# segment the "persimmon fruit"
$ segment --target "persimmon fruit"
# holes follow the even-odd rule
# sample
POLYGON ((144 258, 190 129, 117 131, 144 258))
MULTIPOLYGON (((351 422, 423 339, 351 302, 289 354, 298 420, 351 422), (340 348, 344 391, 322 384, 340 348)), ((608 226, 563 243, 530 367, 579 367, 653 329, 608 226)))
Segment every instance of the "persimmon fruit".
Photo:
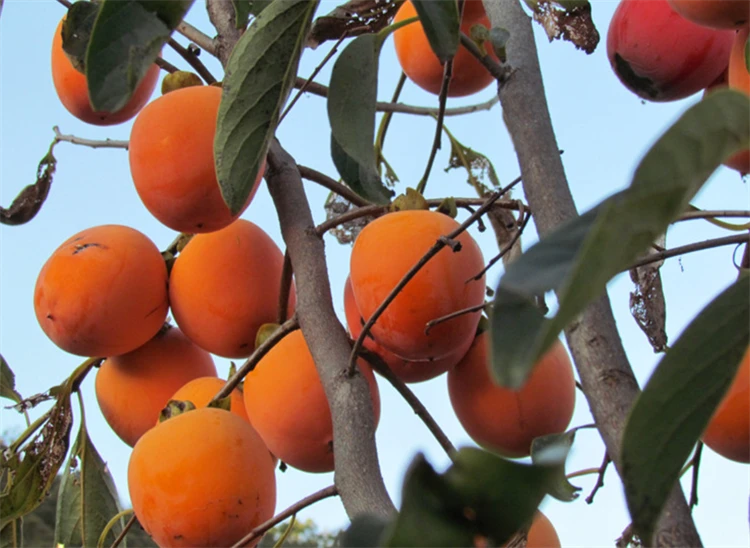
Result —
POLYGON ((140 523, 160 547, 222 547, 234 545, 256 526, 271 518, 276 507, 276 482, 274 468, 263 441, 248 423, 231 412, 214 408, 200 408, 180 414, 160 423, 145 434, 134 447, 128 466, 128 488, 134 511, 140 523))
POLYGON ((166 325, 154 338, 132 352, 104 360, 97 373, 95 383, 95 392, 102 414, 113 431, 128 445, 134 446, 140 437, 157 423, 160 413, 176 391, 189 382, 202 377, 216 377, 217 373, 212 357, 187 338, 178 328, 166 325))
POLYGON ((685 98, 706 88, 718 77, 727 65, 734 35, 734 31, 710 29, 687 20, 673 10, 667 0, 621 0, 612 17, 607 36, 607 54, 611 65, 618 78, 626 87, 641 98, 652 101, 672 101, 685 98))
POLYGON ((743 463, 750 463, 750 348, 744 355, 732 384, 714 413, 702 437, 702 441, 713 450, 728 459, 743 463))
MULTIPOLYGON (((171 271, 169 288, 172 313, 177 324, 190 339, 209 352, 226 358, 243 358, 249 356, 255 348, 255 337, 261 325, 276 321, 284 256, 273 240, 258 226, 244 219, 240 219, 218 231, 194 236, 177 257, 171 271)), ((292 310, 295 302, 294 286, 291 288, 288 308, 292 310)))
POLYGON ((106 126, 120 124, 134 117, 150 99, 156 86, 159 75, 159 67, 155 64, 151 66, 127 103, 119 110, 115 112, 94 111, 90 102, 86 77, 74 67, 62 48, 62 27, 65 17, 58 24, 53 38, 51 54, 51 69, 54 87, 59 98, 65 108, 74 116, 84 122, 94 125, 106 126))
MULTIPOLYGON (((432 50, 421 24, 418 20, 393 32, 395 49, 400 66, 408 78, 422 89, 434 94, 439 94, 442 85, 444 69, 438 58, 432 50)), ((459 97, 474 94, 488 87, 495 80, 491 73, 461 44, 453 59, 452 77, 448 90, 448 97, 459 97)), ((471 27, 476 24, 482 25, 489 29, 490 23, 479 0, 466 3, 460 28, 461 32, 469 35, 471 27)), ((399 9, 393 21, 395 23, 414 17, 417 13, 412 3, 408 0, 399 9)), ((494 55, 490 47, 490 55, 494 55)))
MULTIPOLYGON (((364 339, 364 347, 380 356, 396 376, 405 383, 417 383, 427 381, 444 373, 456 365, 465 354, 471 344, 471 339, 467 339, 467 344, 443 358, 424 361, 413 361, 400 358, 377 343, 370 335, 364 339)), ((364 323, 355 302, 350 279, 346 279, 344 293, 344 302, 347 325, 352 338, 356 339, 360 335, 364 323)))
POLYGON ((76 355, 106 357, 127 353, 144 344, 156 334, 163 324, 168 311, 167 268, 159 250, 149 238, 135 229, 120 225, 103 225, 84 230, 71 237, 55 250, 39 272, 34 292, 34 306, 36 317, 45 334, 61 349, 76 355))
MULTIPOLYGON (((177 390, 168 400, 189 401, 196 407, 205 407, 221 389, 226 384, 226 380, 213 376, 206 376, 192 379, 177 390)), ((230 395, 230 411, 249 423, 250 422, 245 409, 243 395, 239 389, 235 388, 230 395)))
MULTIPOLYGON (((265 442, 271 452, 288 465, 304 471, 317 473, 333 471, 335 444, 331 414, 326 396, 311 354, 301 331, 297 330, 287 335, 264 356, 244 380, 244 402, 250 421, 265 442)), ((376 425, 380 415, 380 398, 377 383, 370 367, 361 358, 356 365, 369 384, 376 425)))
POLYGON ((733 42, 729 60, 727 80, 728 86, 732 89, 738 90, 750 95, 750 72, 747 66, 750 64, 746 58, 748 40, 750 37, 750 25, 738 31, 735 36, 733 42))
POLYGON ((719 29, 736 29, 746 25, 750 19, 750 1, 746 0, 668 0, 672 8, 683 17, 699 25, 719 29))
POLYGON ((563 432, 570 423, 575 405, 575 380, 571 361, 562 343, 557 340, 534 367, 528 380, 520 390, 514 391, 495 384, 490 374, 488 352, 489 332, 482 332, 475 340, 465 357, 448 374, 448 386, 450 401, 459 421, 472 439, 481 446, 512 458, 529 456, 532 440, 540 436, 563 432))
POLYGON ((132 127, 129 149, 129 161, 132 178, 137 192, 145 207, 164 225, 174 230, 189 233, 213 232, 227 226, 241 215, 251 202, 260 183, 266 165, 264 161, 244 206, 233 215, 222 197, 215 169, 213 147, 222 89, 214 86, 191 86, 172 91, 154 100, 139 113, 132 127))
POLYGON ((537 511, 527 534, 526 548, 560 548, 561 544, 559 537, 552 523, 541 511, 537 511))
MULTIPOLYGON (((478 280, 467 281, 483 270, 484 262, 480 248, 468 232, 463 232, 455 240, 455 251, 447 245, 427 262, 394 299, 375 323, 371 331, 375 341, 398 356, 410 360, 436 360, 458 352, 472 343, 480 317, 480 312, 467 313, 436 325, 426 335, 425 328, 429 321, 483 303, 485 295, 484 275, 478 280)), ((357 307, 364 319, 368 320, 402 278, 440 238, 454 231, 459 225, 455 220, 441 213, 427 210, 406 210, 386 214, 369 223, 360 233, 354 243, 350 261, 351 284, 357 307)))

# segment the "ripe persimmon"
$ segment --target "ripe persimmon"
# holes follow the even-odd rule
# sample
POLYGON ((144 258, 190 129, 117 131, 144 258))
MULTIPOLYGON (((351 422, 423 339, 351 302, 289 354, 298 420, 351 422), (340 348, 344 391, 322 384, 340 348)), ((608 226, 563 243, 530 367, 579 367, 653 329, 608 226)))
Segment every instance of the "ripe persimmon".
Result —
POLYGON ((738 31, 735 35, 729 60, 727 81, 730 88, 740 91, 750 95, 750 72, 748 69, 748 60, 746 59, 747 45, 750 35, 750 25, 738 31))
POLYGON ((128 464, 128 488, 134 511, 140 523, 160 547, 222 547, 234 545, 255 527, 274 516, 276 501, 276 482, 274 468, 263 441, 248 423, 231 412, 214 408, 197 408, 183 413, 158 424, 140 439, 133 450, 128 464))
MULTIPOLYGON (((480 248, 468 232, 463 232, 455 240, 456 251, 447 246, 440 250, 406 285, 377 320, 370 332, 378 343, 398 356, 411 360, 435 360, 457 352, 472 343, 480 317, 480 312, 463 314, 434 326, 427 335, 425 331, 427 322, 484 302, 485 290, 484 275, 478 280, 467 281, 483 269, 484 263, 480 248)), ((369 223, 360 233, 354 243, 350 263, 351 283, 357 307, 365 321, 371 316, 402 278, 440 238, 454 231, 459 225, 455 220, 441 213, 425 210, 406 210, 386 214, 369 223)))
MULTIPOLYGON (((193 237, 176 259, 171 272, 169 286, 171 309, 177 324, 190 339, 209 352, 228 358, 241 358, 249 356, 255 348, 255 337, 261 325, 276 321, 283 261, 283 255, 273 240, 259 226, 240 218, 225 228, 218 231, 193 237)), ((294 307, 295 295, 293 285, 289 300, 290 311, 294 307)))
POLYGON ((74 67, 62 48, 62 27, 65 17, 58 24, 53 38, 51 54, 51 69, 54 86, 60 100, 66 109, 77 118, 89 124, 104 126, 120 124, 130 119, 138 113, 149 100, 156 86, 159 75, 159 67, 155 64, 151 66, 125 106, 116 112, 97 112, 93 110, 89 98, 86 77, 74 67))
MULTIPOLYGON (((213 376, 195 378, 191 380, 178 389, 168 400, 189 401, 197 407, 205 407, 226 383, 226 380, 213 376)), ((239 389, 236 388, 232 390, 230 397, 230 411, 248 422, 250 422, 245 409, 243 395, 239 389)))
MULTIPOLYGON (((750 148, 739 152, 733 155, 722 164, 741 173, 742 174, 750 173, 750 148)), ((725 72, 705 90, 703 96, 704 98, 713 91, 728 87, 728 76, 729 68, 725 72)))
POLYGON ((210 355, 187 338, 178 328, 166 325, 158 334, 144 345, 129 353, 109 358, 103 362, 96 375, 95 390, 100 409, 110 427, 124 442, 132 447, 142 435, 157 423, 160 413, 175 392, 191 380, 212 375, 215 379, 217 373, 213 360, 210 355))
POLYGON ((570 422, 575 406, 575 380, 571 361, 562 343, 557 341, 535 366, 528 380, 519 391, 510 390, 494 383, 490 373, 488 355, 489 333, 484 331, 476 339, 463 360, 448 373, 448 385, 450 400, 459 421, 472 439, 480 445, 504 455, 515 458, 529 456, 532 440, 539 436, 563 432, 570 422))
POLYGON ((706 88, 717 78, 727 65, 734 35, 734 31, 712 29, 690 22, 673 10, 667 0, 621 0, 616 9, 610 23, 607 36, 607 54, 611 65, 618 78, 627 88, 640 97, 652 101, 672 101, 685 98, 706 88))
POLYGON ((743 463, 750 463, 750 348, 744 355, 737 373, 728 391, 725 395, 703 434, 702 441, 713 450, 728 459, 743 463))
POLYGON ((134 122, 130 138, 129 159, 131 174, 137 193, 148 210, 162 223, 173 230, 189 233, 213 232, 229 225, 248 207, 258 187, 264 171, 264 162, 243 208, 233 216, 223 200, 215 169, 213 147, 222 89, 214 86, 192 86, 172 91, 156 99, 141 111, 134 122))
POLYGON ((560 548, 561 544, 557 533, 553 525, 547 517, 541 511, 537 511, 533 519, 532 524, 527 534, 526 548, 560 548))
MULTIPOLYGON (((406 360, 397 356, 377 343, 372 337, 368 336, 364 341, 365 348, 379 355, 398 378, 405 383, 417 383, 432 379, 444 373, 456 365, 463 357, 471 344, 471 339, 467 339, 467 344, 456 352, 449 354, 445 357, 433 360, 421 361, 406 360)), ((344 302, 347 325, 353 339, 359 337, 364 323, 355 302, 350 279, 347 278, 344 291, 344 302)))
POLYGON ((40 271, 34 291, 34 307, 37 319, 44 332, 57 346, 70 353, 85 356, 109 357, 129 352, 144 344, 158 332, 166 317, 168 309, 167 270, 161 254, 153 242, 142 233, 132 228, 119 225, 103 225, 84 230, 71 237, 55 250, 40 271))
MULTIPOLYGON (((326 472, 334 470, 334 456, 335 444, 331 414, 326 396, 311 354, 301 331, 297 330, 287 335, 267 353, 247 376, 244 385, 244 399, 247 412, 251 422, 273 454, 289 465, 307 472, 326 472)), ((369 384, 376 424, 380 415, 380 398, 377 383, 370 367, 361 358, 358 362, 358 368, 369 384)))
POLYGON ((672 8, 683 17, 699 25, 720 29, 726 29, 739 28, 747 24, 750 19, 750 1, 746 0, 668 0, 672 8))
MULTIPOLYGON (((432 50, 420 22, 416 22, 394 31, 394 44, 400 66, 408 78, 424 90, 437 95, 441 90, 444 68, 432 50)), ((453 59, 452 77, 448 91, 448 97, 459 97, 474 94, 488 87, 495 79, 489 72, 462 44, 453 59)), ((472 26, 478 24, 490 28, 490 23, 480 2, 474 1, 465 7, 460 31, 468 35, 472 26)), ((407 1, 399 9, 394 19, 394 23, 416 16, 416 10, 411 2, 407 1)), ((494 57, 490 47, 488 51, 494 57)))

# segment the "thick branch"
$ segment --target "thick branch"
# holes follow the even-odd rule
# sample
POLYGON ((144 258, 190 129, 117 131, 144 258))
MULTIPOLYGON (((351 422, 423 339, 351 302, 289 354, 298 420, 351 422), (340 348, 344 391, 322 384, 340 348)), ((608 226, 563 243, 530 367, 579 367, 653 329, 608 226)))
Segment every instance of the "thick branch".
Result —
POLYGON ((225 67, 234 46, 243 33, 243 29, 237 29, 236 23, 235 11, 231 0, 207 0, 207 9, 210 21, 219 33, 213 41, 214 45, 214 53, 220 61, 223 67, 225 67))
POLYGON ((304 336, 314 360, 330 406, 333 423, 335 470, 335 482, 349 517, 368 512, 390 518, 394 508, 385 488, 380 471, 375 442, 375 425, 371 398, 367 382, 360 373, 349 378, 346 373, 350 350, 349 338, 334 312, 322 238, 315 233, 315 226, 296 163, 278 142, 273 141, 268 156, 267 184, 278 214, 282 232, 293 267, 297 292, 296 313, 304 336))
MULTIPOLYGON (((542 239, 564 222, 575 217, 577 213, 565 175, 548 110, 530 17, 525 14, 518 1, 483 0, 492 26, 506 29, 511 34, 506 49, 512 74, 498 89, 504 120, 514 143, 523 178, 524 192, 533 211, 538 233, 542 239)), ((606 292, 566 329, 566 336, 590 407, 607 450, 617 469, 621 473, 621 441, 628 414, 640 390, 626 356, 606 292)), ((699 546, 701 542, 683 494, 677 483, 657 526, 653 543, 664 546, 699 546)))

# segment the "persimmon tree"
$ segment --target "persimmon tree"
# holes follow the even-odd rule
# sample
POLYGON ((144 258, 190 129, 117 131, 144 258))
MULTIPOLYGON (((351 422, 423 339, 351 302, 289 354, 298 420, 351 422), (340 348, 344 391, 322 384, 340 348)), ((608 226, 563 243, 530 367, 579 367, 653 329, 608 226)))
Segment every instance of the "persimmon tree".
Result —
MULTIPOLYGON (((745 244, 739 279, 706 307, 665 353, 642 393, 627 358, 605 288, 614 276, 628 269, 642 291, 654 296, 659 261, 687 250, 654 250, 653 245, 680 218, 713 215, 691 209, 690 202, 715 169, 731 156, 750 147, 750 100, 740 92, 720 89, 689 109, 656 140, 636 168, 630 186, 580 214, 572 198, 548 110, 529 12, 551 36, 562 37, 588 52, 598 45, 588 1, 528 2, 483 0, 491 29, 460 32, 460 14, 471 0, 413 3, 443 70, 436 109, 377 101, 379 55, 385 38, 409 21, 392 24, 400 1, 354 0, 326 15, 314 0, 207 0, 206 7, 214 31, 196 29, 182 20, 190 9, 202 9, 191 0, 104 0, 81 9, 61 38, 69 56, 84 62, 90 106, 96 112, 117 112, 127 106, 155 62, 172 74, 177 69, 159 56, 163 47, 173 46, 207 85, 217 81, 194 52, 199 49, 219 59, 224 70, 213 148, 218 189, 232 217, 242 212, 263 174, 277 213, 286 255, 279 286, 277 323, 266 328, 255 349, 215 394, 211 403, 229 408, 229 396, 280 340, 299 328, 313 360, 331 414, 335 483, 249 530, 237 545, 249 544, 309 503, 338 495, 352 524, 342 538, 343 544, 397 546, 470 545, 487 537, 492 543, 524 543, 530 522, 545 495, 572 501, 578 494, 565 475, 565 459, 577 429, 533 440, 530 465, 475 448, 456 450, 416 396, 365 341, 379 319, 408 284, 439 253, 461 254, 459 238, 485 217, 495 232, 499 254, 487 266, 503 260, 505 270, 488 303, 453 312, 463 316, 485 310, 491 371, 496 384, 520 390, 539 361, 564 333, 585 398, 607 451, 600 474, 611 461, 623 481, 632 524, 630 539, 663 546, 697 546, 702 543, 678 479, 708 423, 730 386, 750 340, 747 233, 698 246, 745 244), (457 217, 453 230, 440 235, 362 322, 358 335, 352 339, 334 312, 323 234, 342 227, 353 239, 364 221, 402 209, 431 209, 457 217), (446 116, 463 110, 446 108, 455 55, 461 46, 491 74, 520 169, 519 179, 506 186, 487 184, 472 174, 471 152, 442 127, 446 116), (420 455, 406 473, 399 511, 383 483, 375 440, 376 414, 368 380, 354 365, 362 357, 402 394, 449 454, 453 465, 440 474, 420 455), (388 117, 397 111, 436 117, 435 145, 421 182, 398 196, 387 183, 391 168, 381 152, 388 117), (331 135, 331 157, 339 174, 325 174, 301 165, 276 137, 277 127, 302 92, 325 96, 331 135), (422 197, 444 132, 473 181, 478 196, 427 200, 422 197), (297 72, 305 47, 335 44, 331 81, 325 86, 297 72), (340 200, 325 223, 315 226, 302 178, 327 186, 340 200), (521 253, 520 237, 530 219, 541 240, 521 253), (554 291, 558 309, 550 314, 544 296, 554 291), (177 32, 194 43, 189 50, 172 38, 177 32), (508 194, 518 184, 523 189, 524 201, 508 194), (471 209, 469 216, 457 216, 458 207, 471 209), (297 303, 290 312, 292 282, 297 303), (385 111, 384 121, 376 128, 377 113, 385 111)), ((27 399, 15 392, 12 365, 2 361, 2 394, 24 412, 49 399, 54 404, 2 453, 1 545, 19 545, 20 520, 44 500, 58 472, 62 471, 56 540, 64 545, 117 544, 131 522, 119 507, 114 483, 83 425, 72 447, 73 397, 84 377, 109 356, 90 356, 60 385, 27 399)), ((7 226, 31 222, 48 197, 56 161, 51 150, 40 165, 39 178, 0 213, 7 226)), ((658 351, 664 351, 663 314, 645 304, 639 317, 658 351)), ((193 235, 184 233, 162 253, 170 268, 176 264, 193 235)), ((55 142, 127 148, 128 142, 95 141, 56 133, 55 142)), ((446 318, 433 318, 424 329, 432 328, 446 318)))

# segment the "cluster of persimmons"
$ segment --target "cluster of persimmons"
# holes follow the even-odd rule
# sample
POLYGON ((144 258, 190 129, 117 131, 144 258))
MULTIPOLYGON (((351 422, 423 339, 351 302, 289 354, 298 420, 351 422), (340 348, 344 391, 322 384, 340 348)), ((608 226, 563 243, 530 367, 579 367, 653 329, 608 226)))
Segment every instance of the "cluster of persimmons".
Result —
MULTIPOLYGON (((243 209, 233 216, 223 201, 214 169, 213 143, 222 89, 212 86, 191 86, 171 91, 150 102, 159 71, 151 69, 127 105, 115 114, 91 111, 84 75, 75 69, 63 51, 60 25, 53 39, 52 70, 56 90, 66 109, 83 121, 100 125, 117 124, 135 117, 129 144, 130 174, 145 208, 167 227, 193 236, 168 267, 161 252, 147 236, 129 226, 96 226, 73 235, 54 252, 39 273, 33 302, 40 327, 57 346, 73 354, 106 358, 96 374, 96 394, 102 413, 115 433, 133 449, 128 474, 130 495, 137 518, 160 546, 229 546, 272 515, 276 505, 276 460, 308 472, 333 471, 335 446, 329 408, 314 362, 301 331, 292 331, 273 347, 221 405, 206 407, 226 382, 218 378, 212 355, 235 359, 252 355, 261 326, 276 322, 284 258, 274 241, 254 223, 240 218, 260 184, 263 168, 243 209), (196 409, 170 414, 169 401, 190 402, 196 409), (195 432, 201 432, 201 442, 177 451, 195 432), (170 309, 177 326, 164 324, 170 309)), ((410 280, 379 317, 363 340, 367 350, 377 354, 404 383, 422 382, 446 373, 450 400, 460 423, 479 445, 509 457, 528 457, 533 438, 566 430, 572 418, 576 390, 572 363, 563 345, 557 341, 535 367, 528 382, 518 392, 502 388, 490 379, 488 334, 479 327, 486 292, 482 251, 468 232, 461 232, 410 280)), ((636 92, 654 101, 676 99, 718 84, 727 73, 729 86, 748 90, 748 73, 737 59, 748 35, 747 20, 710 19, 724 31, 695 25, 672 11, 671 5, 688 13, 695 2, 622 0, 607 41, 616 73, 636 92), (691 57, 693 77, 674 66, 675 44, 683 36, 688 45, 707 58, 691 57), (644 37, 650 27, 673 24, 652 38, 644 37), (643 68, 655 58, 667 68, 643 68), (668 38, 665 52, 654 51, 668 38)), ((440 238, 457 230, 458 222, 441 212, 418 209, 386 213, 370 222, 355 239, 344 296, 346 321, 352 338, 360 337, 363 327, 404 276, 440 238)), ((438 94, 444 73, 418 22, 395 31, 395 48, 404 73, 420 87, 438 94)), ((734 438, 741 421, 731 393, 703 439, 726 457, 747 461, 747 442, 734 438)), ((469 95, 494 81, 485 68, 462 47, 455 58, 449 96, 469 95)), ((462 29, 490 24, 479 0, 464 1, 462 29)), ((380 412, 378 385, 370 365, 360 358, 357 369, 369 382, 376 421, 380 412)), ((539 514, 534 525, 544 529, 539 545, 560 544, 549 521, 539 514)), ((416 15, 409 1, 396 14, 396 22, 416 15)), ((748 355, 736 384, 748 384, 748 355)), ((287 313, 293 313, 296 293, 291 285, 287 313)))
MULTIPOLYGON (((750 95, 750 43, 750 2, 746 0, 621 0, 611 21, 607 39, 607 51, 613 69, 625 86, 644 99, 654 101, 670 101, 683 99, 701 91, 704 96, 714 90, 727 86, 750 95)), ((722 456, 739 462, 750 463, 750 355, 746 352, 732 386, 714 415, 701 440, 722 456)), ((744 174, 750 172, 750 149, 738 153, 728 159, 724 164, 744 174)))

